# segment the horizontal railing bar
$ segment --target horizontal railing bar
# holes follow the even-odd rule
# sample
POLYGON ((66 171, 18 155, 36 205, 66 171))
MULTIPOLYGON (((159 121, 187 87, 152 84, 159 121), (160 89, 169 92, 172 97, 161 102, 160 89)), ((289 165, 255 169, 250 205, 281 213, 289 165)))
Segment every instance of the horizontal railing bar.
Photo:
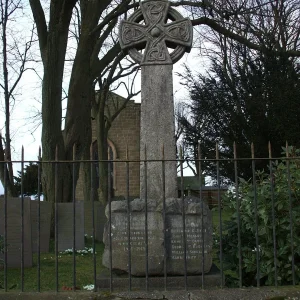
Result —
POLYGON ((0 163, 40 163, 45 164, 50 163, 54 164, 55 163, 85 163, 108 162, 112 163, 133 162, 140 163, 145 161, 150 162, 175 161, 179 163, 180 162, 209 162, 224 161, 228 162, 239 161, 250 161, 254 160, 257 161, 261 160, 272 161, 280 160, 283 161, 300 160, 300 157, 277 157, 271 159, 266 157, 260 158, 253 158, 249 157, 249 158, 230 158, 208 159, 200 159, 202 160, 196 159, 176 159, 178 160, 170 159, 163 159, 165 160, 160 159, 138 160, 68 160, 60 160, 54 161, 56 160, 46 161, 27 160, 21 161, 23 160, 7 161, 0 161, 0 163))

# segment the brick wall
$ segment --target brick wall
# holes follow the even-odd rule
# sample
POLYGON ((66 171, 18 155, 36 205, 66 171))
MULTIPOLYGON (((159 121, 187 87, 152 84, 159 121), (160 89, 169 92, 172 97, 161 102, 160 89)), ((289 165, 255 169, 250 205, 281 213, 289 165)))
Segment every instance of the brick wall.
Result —
MULTIPOLYGON (((210 208, 218 206, 218 193, 219 195, 218 188, 216 187, 209 187, 209 189, 206 188, 208 188, 207 186, 203 188, 202 193, 202 199, 208 204, 210 208)), ((191 191, 185 190, 185 195, 191 194, 190 195, 192 196, 199 197, 200 193, 199 190, 189 190, 191 191)), ((227 191, 227 189, 220 189, 220 193, 221 207, 222 205, 222 198, 227 191)), ((181 197, 181 194, 179 190, 179 197, 181 197)))
MULTIPOLYGON (((140 104, 133 101, 129 101, 124 109, 120 113, 113 122, 108 134, 109 143, 115 150, 116 154, 114 166, 114 196, 126 196, 126 166, 125 162, 121 162, 122 160, 126 160, 126 150, 128 147, 128 160, 139 160, 140 150, 140 104)), ((129 162, 129 197, 138 197, 139 195, 140 166, 138 162, 129 162)), ((76 199, 83 200, 83 175, 81 169, 80 172, 79 179, 76 188, 76 199)), ((96 142, 96 133, 95 122, 92 120, 92 141, 96 142)), ((120 103, 125 100, 120 97, 120 103)))
MULTIPOLYGON (((125 108, 114 121, 109 131, 108 137, 115 147, 117 156, 115 160, 125 160, 128 147, 128 160, 139 160, 140 152, 140 104, 130 101, 125 108)), ((126 195, 126 164, 123 162, 117 162, 114 164, 115 174, 115 196, 119 196, 126 195)), ((132 197, 139 197, 139 188, 140 166, 138 162, 131 162, 129 165, 129 195, 132 197)))

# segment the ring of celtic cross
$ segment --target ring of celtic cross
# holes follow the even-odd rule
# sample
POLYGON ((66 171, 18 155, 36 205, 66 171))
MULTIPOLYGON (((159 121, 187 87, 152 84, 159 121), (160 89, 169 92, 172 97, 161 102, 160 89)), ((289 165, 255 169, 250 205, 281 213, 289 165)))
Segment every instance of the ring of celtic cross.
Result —
POLYGON ((141 65, 160 65, 173 64, 179 60, 185 53, 190 51, 192 45, 193 33, 193 28, 191 22, 188 18, 184 18, 181 14, 174 9, 170 7, 170 3, 166 0, 147 0, 140 3, 140 8, 133 13, 128 20, 121 21, 119 36, 120 44, 122 49, 128 52, 132 59, 141 65), (168 48, 174 49, 170 54, 168 48), (138 51, 144 49, 144 52, 138 51))

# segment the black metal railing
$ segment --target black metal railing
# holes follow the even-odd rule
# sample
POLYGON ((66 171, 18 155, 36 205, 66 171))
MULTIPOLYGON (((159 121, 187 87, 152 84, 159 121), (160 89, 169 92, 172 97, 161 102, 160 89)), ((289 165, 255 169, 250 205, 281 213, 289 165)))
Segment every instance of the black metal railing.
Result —
MULTIPOLYGON (((245 285, 245 274, 250 267, 257 287, 266 284, 265 279, 272 276, 271 282, 276 286, 280 284, 290 284, 294 285, 299 283, 300 244, 299 225, 296 221, 300 219, 299 203, 300 188, 300 157, 290 156, 287 149, 285 157, 273 158, 269 144, 269 157, 256 158, 254 154, 254 145, 251 146, 251 158, 238 158, 235 144, 233 148, 234 156, 230 158, 220 158, 217 144, 215 158, 202 158, 199 146, 198 153, 198 159, 194 162, 199 165, 198 186, 200 202, 199 225, 202 231, 198 242, 202 245, 197 254, 201 257, 201 272, 197 272, 199 288, 206 288, 206 276, 204 268, 206 258, 204 229, 205 225, 205 200, 203 196, 203 179, 206 175, 203 166, 208 164, 215 165, 215 178, 214 185, 217 205, 214 209, 216 216, 217 223, 213 230, 217 240, 211 251, 213 259, 219 270, 219 283, 221 287, 228 286, 226 269, 228 254, 228 244, 224 243, 228 236, 227 221, 232 221, 231 225, 236 225, 236 252, 230 254, 237 261, 235 285, 241 287, 245 285), (229 188, 231 195, 231 200, 235 199, 234 209, 230 208, 231 215, 225 218, 224 213, 227 204, 221 194, 221 178, 222 166, 224 162, 232 164, 234 176, 230 181, 229 188), (255 241, 250 244, 255 246, 252 250, 255 256, 252 264, 248 263, 249 246, 244 244, 243 230, 245 230, 245 207, 247 200, 251 205, 251 209, 254 228, 246 229, 253 233, 255 241), (261 205, 263 201, 271 202, 270 210, 267 215, 271 218, 265 227, 270 226, 271 249, 262 249, 261 242, 264 232, 262 224, 263 220, 261 205), (245 187, 239 177, 239 165, 242 161, 248 162, 252 172, 252 182, 247 184, 249 194, 242 193, 245 187), (257 161, 264 161, 269 170, 264 173, 265 178, 260 181, 256 166, 257 161), (282 193, 286 196, 285 203, 286 207, 279 209, 283 204, 276 197, 276 193, 282 193), (286 179, 285 192, 278 191, 278 180, 286 179), (283 248, 287 254, 285 261, 278 257, 283 248), (288 275, 283 281, 281 272, 284 264, 288 275), (280 225, 284 215, 287 221, 283 224, 286 241, 280 225), (280 165, 281 178, 276 178, 280 162, 285 165, 280 165), (270 259, 266 264, 265 259, 267 254, 270 259), (263 194, 262 184, 264 184, 265 194, 263 194), (277 235, 280 228, 281 236, 277 235), (272 256, 266 253, 272 252, 272 256)), ((137 278, 133 273, 133 261, 138 258, 132 255, 133 249, 132 244, 133 232, 130 183, 130 164, 137 163, 143 165, 144 195, 139 196, 144 199, 144 236, 142 240, 144 253, 143 262, 145 270, 143 277, 137 280, 144 281, 142 289, 149 290, 155 284, 149 270, 152 264, 149 260, 150 252, 149 220, 150 202, 147 187, 149 180, 147 172, 148 165, 154 162, 160 162, 162 178, 161 187, 162 196, 163 266, 159 286, 167 291, 174 276, 168 272, 168 256, 171 252, 168 248, 168 240, 170 235, 168 221, 168 209, 166 203, 166 183, 165 179, 166 167, 165 160, 162 153, 162 159, 154 160, 147 160, 147 154, 145 149, 144 160, 128 160, 128 155, 123 159, 103 161, 94 160, 76 161, 74 151, 73 161, 41 161, 41 151, 39 151, 39 160, 33 162, 38 164, 37 185, 37 221, 36 225, 37 239, 36 260, 34 264, 36 271, 36 291, 43 291, 41 280, 43 276, 42 271, 41 235, 42 229, 42 198, 41 188, 42 166, 46 164, 54 165, 55 187, 56 186, 53 213, 54 239, 54 291, 61 291, 60 279, 59 221, 58 167, 67 164, 71 166, 73 179, 71 208, 72 212, 72 283, 71 290, 76 291, 78 283, 78 260, 76 255, 77 235, 77 224, 76 169, 79 164, 90 164, 91 192, 91 219, 92 246, 91 271, 95 291, 99 288, 98 275, 98 270, 102 257, 102 253, 96 253, 96 236, 97 226, 94 184, 95 177, 93 165, 98 162, 107 164, 109 175, 113 164, 122 165, 125 169, 125 190, 124 201, 126 208, 127 272, 127 276, 122 287, 131 290, 136 284, 137 278)), ((0 224, 0 235, 3 235, 2 268, 0 264, 0 283, 5 291, 9 291, 9 285, 11 266, 18 267, 10 261, 9 228, 11 221, 9 214, 11 197, 9 197, 6 183, 7 175, 6 161, 0 163, 4 171, 4 194, 1 199, 0 224)), ((21 194, 19 198, 20 205, 19 213, 13 213, 21 218, 19 235, 20 259, 14 258, 19 261, 20 281, 19 289, 23 292, 26 288, 26 261, 25 254, 28 241, 27 233, 28 211, 25 206, 27 200, 24 194, 24 165, 30 162, 24 160, 24 149, 20 161, 12 161, 15 166, 19 164, 21 171, 21 194)), ((180 177, 181 197, 182 244, 183 270, 182 275, 178 276, 183 278, 182 288, 186 290, 190 288, 189 281, 189 256, 187 236, 187 216, 184 191, 184 160, 181 155, 178 160, 180 177)), ((108 196, 107 200, 109 268, 106 288, 112 291, 116 288, 121 288, 118 284, 118 277, 113 270, 114 260, 112 217, 112 204, 114 199, 111 193, 112 187, 112 178, 108 175, 108 196)))

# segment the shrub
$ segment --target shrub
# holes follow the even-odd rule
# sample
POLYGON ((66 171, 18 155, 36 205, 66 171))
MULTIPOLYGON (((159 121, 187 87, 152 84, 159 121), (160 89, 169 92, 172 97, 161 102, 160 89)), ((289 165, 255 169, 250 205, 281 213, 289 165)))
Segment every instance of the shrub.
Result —
MULTIPOLYGON (((258 250, 260 265, 260 283, 267 285, 274 285, 275 281, 272 206, 272 195, 273 193, 274 204, 276 239, 276 248, 277 276, 278 284, 292 284, 292 262, 291 239, 290 204, 290 198, 292 205, 292 216, 295 276, 296 284, 300 281, 300 197, 300 161, 295 156, 299 154, 299 150, 289 149, 291 159, 289 163, 285 160, 277 161, 273 162, 271 167, 273 174, 271 179, 270 172, 260 171, 256 172, 256 186, 259 246, 256 250, 256 229, 255 206, 255 192, 252 180, 247 181, 240 179, 239 189, 238 193, 240 205, 240 220, 242 260, 242 270, 243 286, 256 285, 257 271, 256 256, 258 250)), ((228 222, 224 222, 223 247, 223 258, 225 274, 227 269, 230 276, 226 279, 237 283, 239 263, 238 254, 237 198, 235 190, 227 193, 223 201, 236 211, 228 222)))

